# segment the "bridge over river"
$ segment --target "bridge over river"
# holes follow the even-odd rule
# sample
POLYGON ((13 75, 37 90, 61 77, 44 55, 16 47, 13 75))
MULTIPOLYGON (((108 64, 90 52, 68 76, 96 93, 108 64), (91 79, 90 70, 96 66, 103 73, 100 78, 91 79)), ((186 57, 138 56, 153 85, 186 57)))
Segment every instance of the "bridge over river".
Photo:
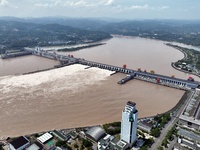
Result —
POLYGON ((40 48, 32 49, 28 49, 25 49, 35 55, 43 57, 60 61, 63 64, 59 67, 72 64, 79 64, 86 65, 92 67, 97 67, 99 68, 108 70, 127 74, 127 75, 125 78, 118 82, 119 84, 123 84, 130 80, 135 79, 136 79, 157 84, 167 86, 184 90, 199 88, 200 88, 200 83, 192 80, 186 80, 180 79, 173 77, 166 76, 153 73, 144 72, 126 68, 124 65, 124 67, 120 67, 106 64, 90 61, 84 59, 78 58, 73 57, 72 55, 68 55, 68 56, 50 52, 42 50, 40 48))

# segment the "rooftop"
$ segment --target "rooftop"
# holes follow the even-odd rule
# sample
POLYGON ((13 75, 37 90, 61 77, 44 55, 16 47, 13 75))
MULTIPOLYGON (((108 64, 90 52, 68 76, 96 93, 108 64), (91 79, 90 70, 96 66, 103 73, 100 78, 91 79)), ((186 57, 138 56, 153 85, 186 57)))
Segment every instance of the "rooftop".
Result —
POLYGON ((179 118, 185 120, 189 121, 193 123, 198 124, 200 125, 200 100, 199 95, 200 97, 200 91, 198 90, 196 90, 193 94, 190 100, 186 106, 185 107, 182 113, 179 118))
POLYGON ((121 140, 116 144, 119 146, 119 147, 123 149, 123 148, 127 146, 127 143, 121 140))
POLYGON ((22 136, 18 138, 11 142, 9 143, 16 149, 17 149, 25 145, 30 143, 30 142, 26 137, 22 136))
POLYGON ((38 147, 35 143, 33 144, 26 149, 28 150, 40 150, 40 149, 39 145, 38 147))
POLYGON ((65 139, 66 141, 66 137, 58 131, 56 130, 55 130, 51 133, 54 133, 52 134, 58 137, 58 138, 64 141, 65 139))
POLYGON ((105 137, 105 131, 99 126, 94 126, 96 127, 91 127, 88 131, 87 130, 85 134, 88 136, 90 137, 88 138, 91 138, 96 141, 99 141, 104 135, 105 137))
POLYGON ((112 139, 113 141, 114 137, 108 134, 109 135, 107 135, 98 142, 98 149, 101 150, 105 150, 109 148, 109 145, 112 139))
POLYGON ((38 140, 42 143, 44 143, 51 139, 52 138, 54 137, 49 133, 48 132, 37 138, 37 140, 38 140))
POLYGON ((138 128, 141 128, 143 130, 150 132, 150 131, 153 126, 153 125, 144 121, 139 121, 138 124, 138 128))
POLYGON ((136 103, 131 101, 129 101, 128 100, 127 105, 134 107, 135 107, 136 103))
POLYGON ((123 111, 123 112, 127 113, 131 113, 131 112, 135 114, 136 113, 138 112, 135 107, 136 105, 136 103, 129 101, 128 101, 123 111))

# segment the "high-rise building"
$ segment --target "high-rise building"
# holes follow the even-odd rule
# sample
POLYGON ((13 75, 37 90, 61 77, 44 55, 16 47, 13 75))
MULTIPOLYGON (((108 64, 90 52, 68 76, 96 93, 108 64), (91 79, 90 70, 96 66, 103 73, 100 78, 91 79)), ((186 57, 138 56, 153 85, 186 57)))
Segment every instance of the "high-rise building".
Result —
POLYGON ((122 140, 128 143, 131 148, 136 141, 137 137, 136 135, 137 131, 137 126, 138 112, 136 108, 136 103, 129 101, 128 101, 123 111, 122 112, 121 130, 121 140, 122 140))

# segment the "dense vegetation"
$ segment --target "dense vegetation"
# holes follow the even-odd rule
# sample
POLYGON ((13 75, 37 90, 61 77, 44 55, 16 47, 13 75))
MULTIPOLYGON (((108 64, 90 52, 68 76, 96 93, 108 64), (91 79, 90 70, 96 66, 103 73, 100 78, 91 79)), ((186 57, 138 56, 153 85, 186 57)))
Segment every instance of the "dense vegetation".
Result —
POLYGON ((74 51, 83 49, 88 48, 96 47, 97 46, 103 45, 106 43, 99 43, 95 44, 90 44, 85 46, 77 47, 67 48, 59 49, 56 51, 74 51))
POLYGON ((16 21, 26 23, 31 23, 44 25, 47 24, 58 24, 66 26, 70 26, 76 28, 87 30, 91 30, 95 31, 102 27, 103 26, 108 24, 114 21, 116 21, 111 19, 106 20, 85 18, 76 18, 58 17, 49 17, 31 18, 26 18, 8 17, 0 17, 0 20, 9 21, 16 21))
POLYGON ((107 133, 111 135, 115 135, 120 133, 121 129, 121 122, 114 122, 112 123, 104 124, 103 127, 106 132, 107 133))
POLYGON ((161 145, 160 147, 159 145, 158 150, 164 150, 164 149, 161 145))
POLYGON ((169 122, 171 118, 169 113, 165 113, 167 114, 158 115, 154 117, 154 119, 156 122, 156 126, 151 129, 151 135, 155 137, 159 137, 162 129, 165 125, 167 122, 168 124, 168 120, 169 122))
POLYGON ((100 31, 90 31, 61 25, 57 24, 48 24, 42 25, 40 24, 26 23, 11 21, 0 21, 0 49, 21 49, 24 47, 44 46, 57 45, 63 45, 81 43, 96 42, 107 38, 111 38, 111 35, 107 33, 100 31))
MULTIPOLYGON (((92 149, 93 144, 89 141, 87 139, 79 138, 80 142, 81 143, 79 143, 81 147, 80 148, 82 150, 86 148, 89 150, 92 149)), ((72 147, 68 145, 66 141, 62 141, 58 140, 56 143, 56 146, 58 146, 65 149, 66 148, 69 150, 74 149, 72 147)), ((79 146, 77 143, 74 143, 73 147, 75 148, 79 148, 79 146)))
POLYGON ((159 20, 145 20, 143 21, 129 21, 117 23, 108 24, 101 28, 101 30, 107 32, 111 34, 116 34, 130 36, 140 36, 140 37, 156 39, 167 41, 174 41, 191 45, 200 46, 200 22, 198 21, 187 21, 159 20))
POLYGON ((177 130, 175 126, 173 126, 168 132, 165 138, 162 142, 162 146, 165 146, 163 147, 168 148, 167 144, 170 143, 168 142, 173 140, 174 140, 174 134, 177 135, 177 130), (168 141, 168 140, 169 140, 169 141, 168 141))
POLYGON ((62 18, 31 18, 27 19, 6 17, 0 17, 0 49, 20 49, 27 46, 40 46, 59 45, 63 45, 81 43, 85 43, 99 41, 107 38, 111 38, 111 34, 116 34, 128 36, 137 36, 146 38, 157 39, 167 41, 174 41, 191 45, 200 46, 200 21, 192 21, 170 20, 139 20, 131 21, 111 20, 82 19, 62 18))
POLYGON ((57 146, 64 148, 68 148, 66 149, 71 150, 71 147, 67 145, 66 141, 60 141, 59 139, 56 143, 56 147, 57 146))
POLYGON ((148 147, 152 147, 151 146, 154 142, 153 138, 149 138, 151 139, 146 139, 144 144, 143 145, 139 150, 148 150, 150 148, 148 147))
MULTIPOLYGON (((199 71, 200 69, 200 52, 192 49, 185 48, 175 45, 168 44, 168 45, 178 49, 184 52, 186 56, 186 57, 182 59, 177 61, 175 64, 176 67, 181 67, 179 66, 183 64, 182 63, 190 64, 195 66, 199 71)), ((180 69, 187 71, 192 72, 194 71, 186 66, 182 66, 182 68, 180 69)))
POLYGON ((87 148, 91 148, 93 144, 89 141, 85 139, 82 139, 82 142, 81 142, 83 146, 83 147, 87 148))

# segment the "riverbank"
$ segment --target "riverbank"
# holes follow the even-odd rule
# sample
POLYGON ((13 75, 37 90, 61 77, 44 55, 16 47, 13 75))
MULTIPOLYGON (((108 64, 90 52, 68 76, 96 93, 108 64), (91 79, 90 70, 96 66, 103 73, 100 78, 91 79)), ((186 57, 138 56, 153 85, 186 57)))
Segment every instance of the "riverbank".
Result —
MULTIPOLYGON (((76 131, 81 129, 81 130, 85 129, 89 129, 90 127, 97 126, 102 126, 102 127, 106 124, 111 124, 116 122, 116 121, 114 122, 108 122, 104 124, 94 124, 86 126, 82 126, 71 128, 53 128, 50 130, 45 130, 45 129, 39 132, 35 132, 29 133, 25 135, 21 135, 21 134, 14 136, 10 136, 9 138, 16 138, 20 136, 26 136, 26 137, 44 134, 44 133, 49 132, 56 131, 54 130, 61 131, 65 130, 72 131, 76 131)), ((190 94, 190 91, 186 91, 183 95, 179 101, 174 107, 167 111, 159 114, 156 114, 152 116, 148 116, 140 118, 138 118, 138 122, 140 120, 152 118, 153 119, 154 117, 159 115, 160 116, 166 114, 170 114, 174 116, 175 116, 178 110, 183 104, 190 94)), ((6 142, 6 141, 8 138, 9 137, 0 137, 0 142, 6 142)), ((118 122, 120 122, 119 120, 118 122)))
POLYGON ((24 51, 20 51, 22 52, 11 53, 1 54, 0 58, 2 59, 6 59, 18 57, 23 56, 32 55, 32 52, 24 51))
POLYGON ((179 71, 186 73, 191 74, 200 78, 199 72, 198 74, 197 71, 198 73, 196 66, 200 64, 196 64, 200 61, 199 60, 200 52, 196 51, 197 52, 194 52, 195 50, 185 48, 167 43, 168 44, 164 44, 166 45, 174 48, 178 50, 184 54, 184 58, 175 62, 172 62, 171 65, 173 68, 179 71), (199 56, 196 56, 196 54, 199 55, 199 56), (194 64, 194 67, 189 67, 192 66, 193 66, 194 64))
POLYGON ((179 68, 175 66, 174 62, 172 62, 171 65, 173 68, 181 72, 194 75, 195 76, 200 78, 200 75, 195 74, 184 70, 180 69, 179 68))
MULTIPOLYGON (((140 118, 154 115, 165 112, 177 104, 184 92, 182 91, 141 81, 134 80, 122 86, 118 86, 117 82, 126 76, 123 74, 116 74, 111 77, 109 73, 104 80, 99 81, 99 75, 106 70, 96 70, 96 68, 84 69, 79 70, 69 75, 74 67, 69 70, 64 72, 59 69, 54 69, 55 73, 50 74, 49 70, 41 73, 48 73, 40 76, 30 73, 31 77, 25 79, 21 78, 21 85, 14 86, 19 79, 12 76, 1 78, 6 78, 0 86, 0 91, 5 94, 0 98, 1 128, 0 135, 5 137, 36 132, 46 130, 78 127, 98 124, 102 124, 121 120, 121 111, 125 103, 130 100, 137 103, 140 118), (59 75, 53 79, 54 74, 59 75), (37 82, 46 80, 40 84, 37 82), (25 87, 28 83, 29 87, 25 87), (32 85, 37 83, 37 85, 32 85)), ((98 62, 109 64, 117 66, 121 66, 126 63, 129 68, 135 68, 140 67, 149 70, 154 69, 157 73, 167 75, 174 74, 181 78, 185 78, 184 74, 177 71, 170 66, 170 62, 183 58, 183 54, 171 48, 166 46, 161 42, 136 38, 113 38, 104 46, 95 47, 85 50, 78 51, 71 53, 75 57, 98 62)), ((54 61, 35 56, 29 56, 8 60, 2 61, 0 71, 8 70, 12 67, 13 74, 27 72, 38 70, 43 67, 46 62, 48 64, 54 61), (21 68, 23 69, 27 66, 27 70, 19 72, 21 68), (39 66, 32 67, 36 62, 39 66)), ((63 54, 68 55, 68 53, 63 54)))
POLYGON ((62 52, 75 51, 83 49, 90 48, 98 46, 104 45, 107 43, 99 43, 95 44, 90 44, 85 46, 75 47, 67 48, 59 49, 56 51, 62 52))

